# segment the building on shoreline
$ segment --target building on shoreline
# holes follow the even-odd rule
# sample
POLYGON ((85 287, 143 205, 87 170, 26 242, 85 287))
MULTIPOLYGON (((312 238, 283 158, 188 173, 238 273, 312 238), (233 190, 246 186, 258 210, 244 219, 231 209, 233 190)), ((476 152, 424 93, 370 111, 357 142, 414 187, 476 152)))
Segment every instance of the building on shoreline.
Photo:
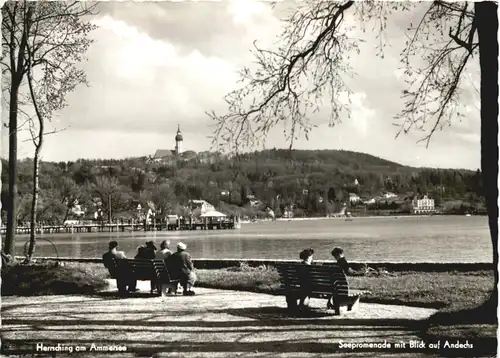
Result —
POLYGON ((189 200, 188 207, 196 216, 199 216, 211 211, 215 211, 215 207, 211 204, 204 200, 189 200))
POLYGON ((413 200, 411 202, 411 212, 414 214, 429 214, 434 213, 436 212, 434 199, 432 199, 426 195, 421 195, 423 196, 414 196, 413 200))

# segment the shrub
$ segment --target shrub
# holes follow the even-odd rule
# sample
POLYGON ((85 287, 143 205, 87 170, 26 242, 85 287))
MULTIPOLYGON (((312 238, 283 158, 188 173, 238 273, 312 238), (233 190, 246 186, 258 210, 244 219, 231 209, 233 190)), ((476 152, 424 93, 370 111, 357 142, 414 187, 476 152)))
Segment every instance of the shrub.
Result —
POLYGON ((276 291, 280 286, 279 275, 276 269, 270 266, 262 265, 256 267, 252 267, 242 261, 239 266, 215 270, 197 270, 199 280, 197 285, 204 287, 211 287, 225 289, 231 289, 247 291, 262 292, 266 292, 271 293, 276 291))
POLYGON ((64 265, 58 262, 43 262, 45 263, 24 264, 18 263, 2 268, 2 273, 1 294, 5 296, 14 295, 23 296, 46 295, 73 294, 93 294, 107 287, 106 274, 99 270, 90 270, 82 265, 74 264, 64 265))

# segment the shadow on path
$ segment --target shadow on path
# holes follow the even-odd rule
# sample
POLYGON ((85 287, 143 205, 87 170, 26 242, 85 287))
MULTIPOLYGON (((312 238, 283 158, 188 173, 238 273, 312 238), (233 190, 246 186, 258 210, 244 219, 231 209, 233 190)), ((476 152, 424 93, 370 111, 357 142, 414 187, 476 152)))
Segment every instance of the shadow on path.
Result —
MULTIPOLYGON (((108 296, 104 295, 100 299, 53 302, 58 308, 54 318, 44 319, 48 316, 42 312, 36 312, 21 316, 23 307, 31 308, 35 305, 43 307, 47 302, 36 302, 32 304, 12 304, 2 311, 17 310, 15 317, 11 312, 2 319, 2 354, 34 354, 39 343, 49 346, 65 345, 70 346, 85 346, 88 351, 93 343, 99 346, 114 345, 127 346, 127 351, 137 355, 151 357, 158 353, 173 352, 221 352, 233 357, 235 352, 270 352, 269 356, 279 353, 308 353, 321 354, 342 353, 348 356, 352 353, 365 353, 377 356, 390 354, 396 356, 411 353, 423 353, 431 355, 458 357, 487 357, 492 348, 475 345, 475 349, 450 349, 410 348, 407 343, 406 348, 394 348, 394 342, 417 340, 425 327, 425 321, 396 318, 360 318, 344 316, 334 316, 333 312, 322 309, 310 309, 303 312, 291 312, 284 308, 273 306, 245 308, 218 308, 202 307, 188 308, 178 307, 166 312, 157 312, 152 309, 136 310, 133 306, 130 312, 105 312, 103 308, 108 296), (393 346, 360 346, 352 349, 340 343, 384 343, 385 340, 393 346), (203 319, 191 319, 190 315, 205 315, 203 319), (229 315, 235 320, 225 319, 229 315), (98 308, 97 312, 88 305, 98 308), (109 318, 101 316, 108 313, 109 318)), ((101 352, 107 356, 111 352, 101 352)), ((114 356, 121 356, 119 351, 114 356)))

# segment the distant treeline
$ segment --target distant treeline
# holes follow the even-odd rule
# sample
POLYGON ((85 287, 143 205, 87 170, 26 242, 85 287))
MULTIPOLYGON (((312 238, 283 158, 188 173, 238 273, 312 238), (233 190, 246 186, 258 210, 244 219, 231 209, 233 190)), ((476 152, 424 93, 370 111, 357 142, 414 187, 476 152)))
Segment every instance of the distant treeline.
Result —
MULTIPOLYGON (((42 162, 40 180, 39 221, 61 222, 72 217, 76 203, 90 215, 100 208, 105 219, 110 211, 113 218, 131 218, 137 213, 137 205, 153 207, 156 212, 163 215, 168 213, 186 215, 185 206, 189 199, 204 199, 223 211, 243 215, 261 214, 267 205, 274 210, 278 216, 288 207, 292 206, 301 215, 314 216, 336 211, 345 202, 349 204, 348 193, 354 193, 365 199, 376 197, 385 192, 395 193, 401 198, 412 195, 427 194, 436 200, 436 205, 441 205, 445 202, 464 202, 470 207, 477 207, 483 204, 480 171, 447 169, 415 168, 405 166, 366 154, 347 151, 325 150, 279 150, 273 149, 229 157, 216 153, 204 152, 189 161, 171 159, 168 163, 155 163, 145 157, 119 160, 79 160, 75 162, 42 162)), ((17 217, 20 222, 28 220, 31 197, 33 161, 26 158, 18 163, 18 186, 17 217)), ((2 213, 6 210, 5 201, 8 183, 8 162, 2 161, 2 213)), ((391 205, 396 206, 390 202, 381 201, 381 205, 391 205)))

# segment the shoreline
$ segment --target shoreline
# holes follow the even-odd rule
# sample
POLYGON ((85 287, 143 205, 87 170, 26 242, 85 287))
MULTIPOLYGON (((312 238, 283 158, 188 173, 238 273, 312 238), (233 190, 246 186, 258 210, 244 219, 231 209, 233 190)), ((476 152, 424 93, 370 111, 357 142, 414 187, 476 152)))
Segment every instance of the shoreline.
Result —
MULTIPOLYGON (((440 217, 466 217, 465 215, 449 214, 419 215, 412 215, 378 215, 356 216, 342 216, 320 217, 309 217, 287 218, 276 218, 275 220, 266 218, 267 219, 259 219, 255 221, 243 220, 240 221, 240 224, 253 224, 261 222, 284 221, 304 221, 327 220, 340 220, 342 219, 350 221, 354 221, 360 219, 385 219, 393 218, 391 219, 410 218, 417 218, 440 217)), ((482 217, 482 215, 472 215, 471 217, 477 216, 482 217)))

